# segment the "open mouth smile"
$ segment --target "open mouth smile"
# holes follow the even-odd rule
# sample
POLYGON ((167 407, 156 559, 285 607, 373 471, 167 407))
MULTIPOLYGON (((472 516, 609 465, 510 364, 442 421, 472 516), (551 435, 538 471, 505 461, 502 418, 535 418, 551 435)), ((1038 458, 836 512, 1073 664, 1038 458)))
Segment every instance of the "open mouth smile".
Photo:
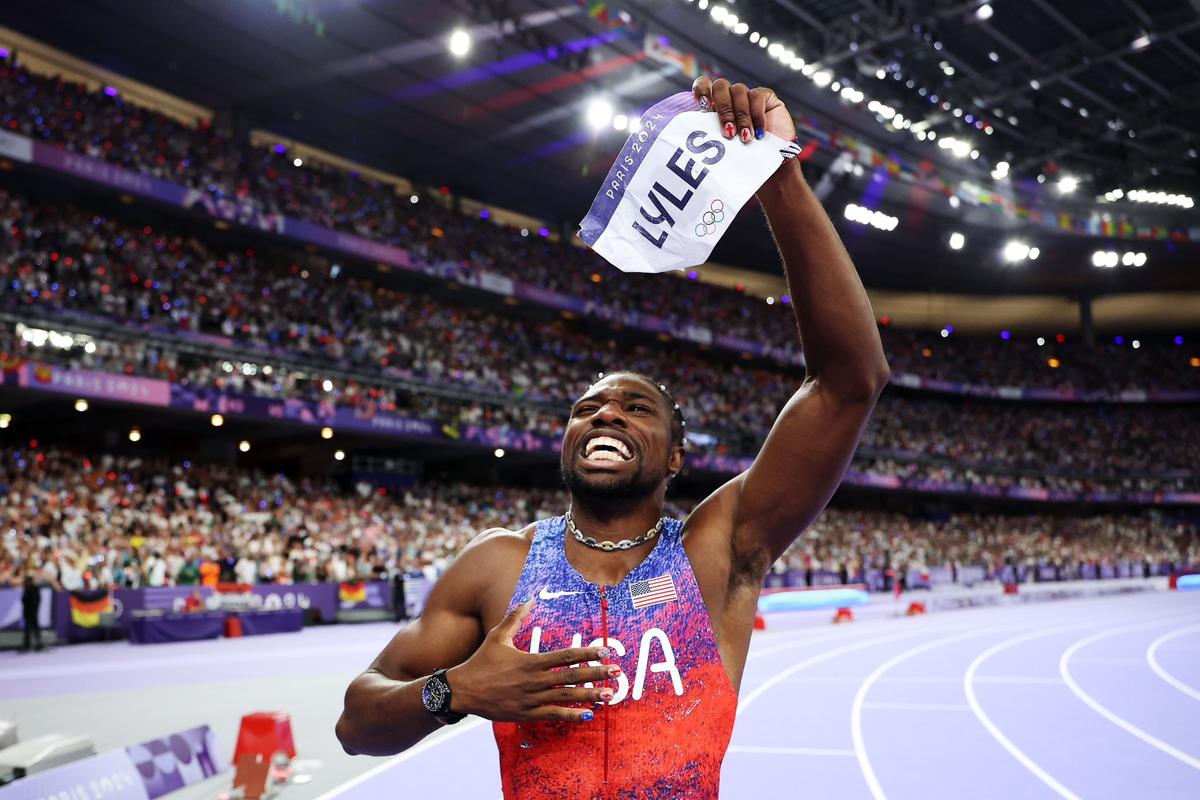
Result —
POLYGON ((582 454, 585 460, 596 462, 621 463, 627 462, 633 459, 633 452, 629 446, 615 437, 603 435, 593 437, 586 442, 582 449, 582 454))

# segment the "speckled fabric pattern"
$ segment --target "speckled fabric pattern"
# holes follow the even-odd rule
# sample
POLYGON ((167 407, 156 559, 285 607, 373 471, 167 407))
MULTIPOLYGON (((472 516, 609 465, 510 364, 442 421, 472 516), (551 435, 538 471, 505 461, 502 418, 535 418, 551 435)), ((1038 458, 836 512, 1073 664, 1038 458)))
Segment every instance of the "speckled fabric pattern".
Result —
MULTIPOLYGON (((708 615, 681 540, 682 522, 668 519, 652 552, 620 584, 602 590, 607 600, 608 643, 624 673, 613 685, 615 695, 607 706, 598 707, 592 722, 494 723, 494 733, 499 748, 504 797, 508 800, 674 800, 678 798, 717 799, 720 770, 733 728, 737 697, 720 658, 708 615), (669 575, 674 591, 663 591, 664 581, 654 581, 652 599, 676 597, 635 609, 632 592, 645 595, 647 581, 669 575)), ((565 517, 538 521, 533 542, 510 606, 534 596, 538 599, 513 641, 518 648, 532 652, 604 644, 601 587, 586 582, 566 559, 564 547, 565 517)))

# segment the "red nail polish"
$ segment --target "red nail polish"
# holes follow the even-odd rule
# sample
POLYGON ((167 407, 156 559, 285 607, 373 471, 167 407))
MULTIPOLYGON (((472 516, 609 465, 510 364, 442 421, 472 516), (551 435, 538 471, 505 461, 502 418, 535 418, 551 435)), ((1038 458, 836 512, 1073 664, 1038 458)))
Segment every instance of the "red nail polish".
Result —
POLYGON ((742 142, 748 144, 751 140, 752 134, 749 128, 742 128, 740 136, 742 142))
POLYGON ((735 127, 732 122, 727 122, 724 127, 724 134, 726 138, 732 139, 735 134, 735 127))

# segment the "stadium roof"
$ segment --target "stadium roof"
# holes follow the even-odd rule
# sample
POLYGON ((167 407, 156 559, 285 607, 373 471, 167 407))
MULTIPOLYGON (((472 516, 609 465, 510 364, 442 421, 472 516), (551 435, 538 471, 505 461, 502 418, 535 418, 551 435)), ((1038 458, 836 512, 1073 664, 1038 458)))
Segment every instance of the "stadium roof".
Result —
MULTIPOLYGON (((65 0, 52 4, 5 4, 0 22, 78 56, 217 110, 219 122, 269 130, 431 185, 571 225, 581 217, 625 135, 606 122, 597 130, 587 120, 594 100, 605 99, 614 113, 635 116, 659 98, 686 87, 697 68, 776 87, 809 135, 822 142, 811 173, 820 175, 838 148, 857 142, 866 177, 847 176, 828 199, 833 210, 861 196, 872 166, 929 177, 961 196, 1016 190, 1005 213, 995 210, 1005 202, 965 202, 894 180, 882 198, 885 210, 905 220, 895 234, 854 234, 849 242, 869 284, 886 288, 1075 294, 1200 288, 1186 231, 1200 216, 1200 209, 1096 199, 1117 187, 1191 196, 1198 189, 1195 131, 1200 116, 1200 12, 1187 0, 1018 1, 890 0, 629 0, 443 0, 435 2, 364 0, 187 0, 149 4, 135 0, 65 0), (1101 218, 1126 213, 1140 226, 1185 232, 1178 242, 1121 242, 1101 218), (1147 250, 1150 264, 1142 269, 1096 270, 1090 256, 1097 250, 1147 250), (1041 260, 1007 267, 998 254, 1014 235, 1041 246, 1041 260), (452 30, 468 32, 471 49, 456 57, 448 47, 452 30), (1024 202, 1050 222, 1036 227, 1013 211, 1024 202), (967 234, 967 248, 951 252, 944 239, 953 229, 967 234), (932 138, 966 143, 961 159, 932 138), (1065 176, 1079 181, 1073 195, 1054 192, 1065 176), (1000 161, 1009 164, 1008 176, 991 175, 1000 161)), ((774 270, 774 254, 745 222, 718 249, 715 260, 774 270)))

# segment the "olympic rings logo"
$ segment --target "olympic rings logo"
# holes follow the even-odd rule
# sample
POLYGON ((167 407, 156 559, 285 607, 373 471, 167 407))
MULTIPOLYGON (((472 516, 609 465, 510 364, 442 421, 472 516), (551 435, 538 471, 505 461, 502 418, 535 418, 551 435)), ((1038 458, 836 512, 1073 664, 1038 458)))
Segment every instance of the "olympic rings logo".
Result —
POLYGON ((718 224, 724 221, 725 217, 723 200, 718 199, 714 199, 710 205, 710 209, 702 213, 701 222, 696 225, 695 230, 696 236, 703 237, 714 233, 718 224))

